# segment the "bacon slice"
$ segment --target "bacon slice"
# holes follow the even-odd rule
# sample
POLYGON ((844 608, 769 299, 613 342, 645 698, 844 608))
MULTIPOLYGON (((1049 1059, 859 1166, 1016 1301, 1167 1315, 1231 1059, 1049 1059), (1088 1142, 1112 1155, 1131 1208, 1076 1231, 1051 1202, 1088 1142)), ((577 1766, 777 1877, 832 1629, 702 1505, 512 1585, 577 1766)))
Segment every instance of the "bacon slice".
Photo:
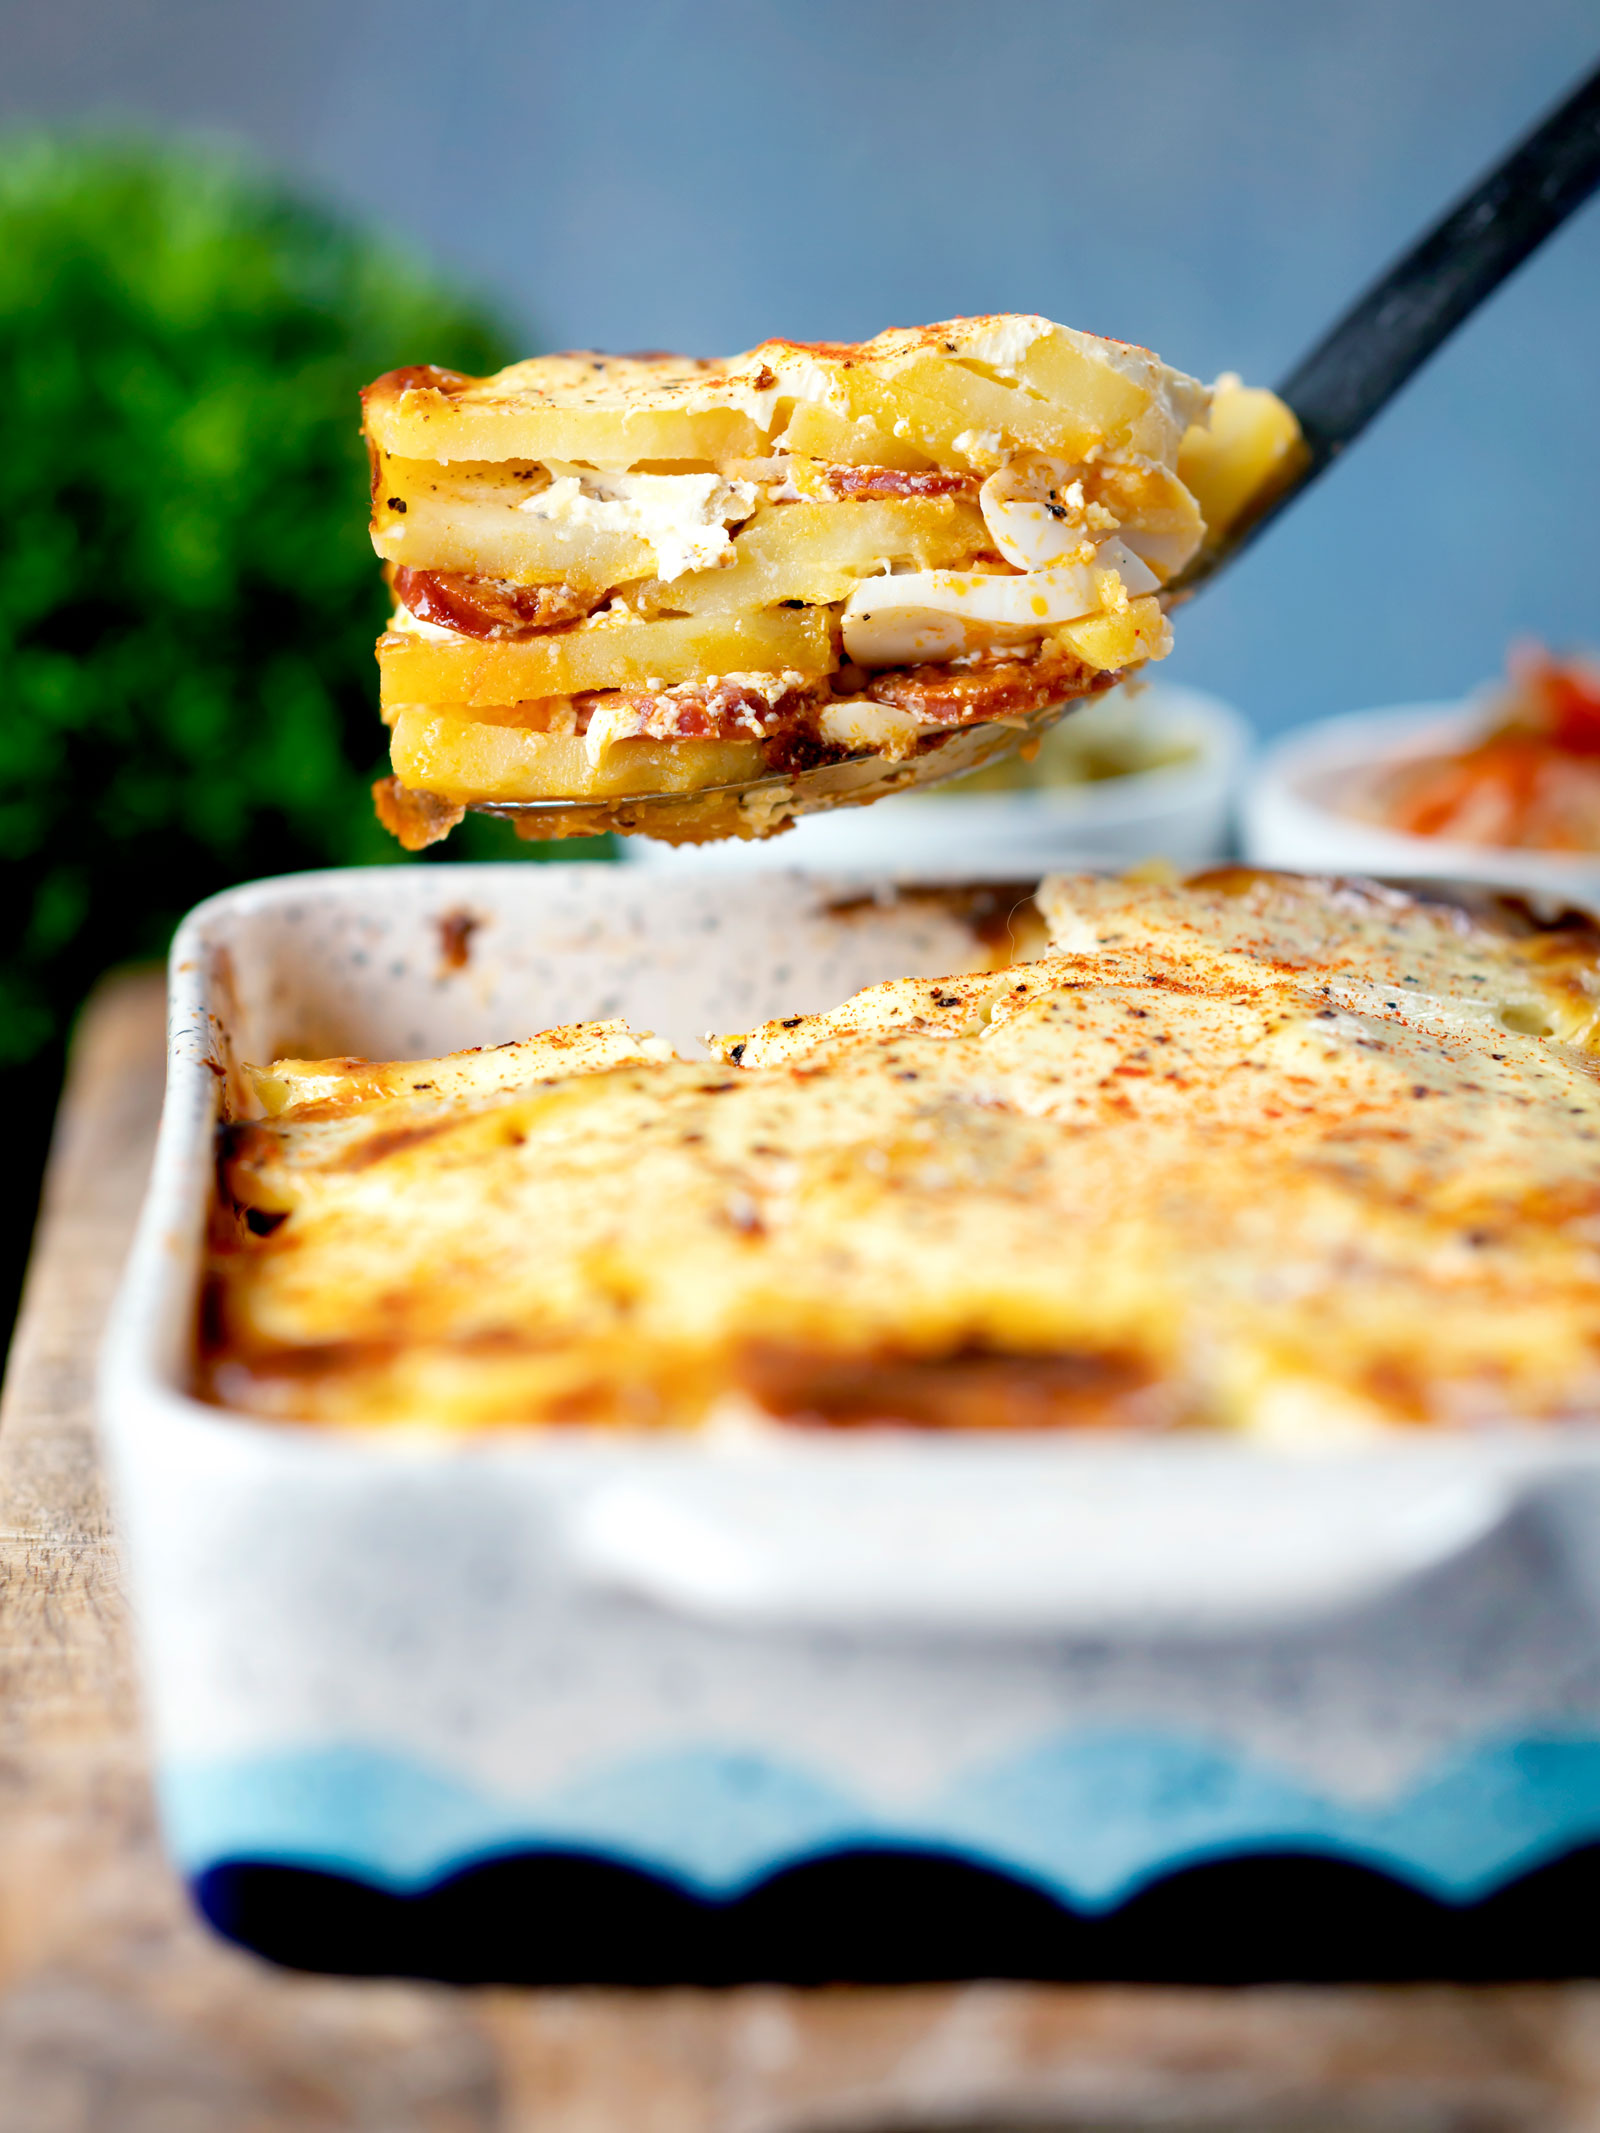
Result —
POLYGON ((480 639, 515 639, 586 617, 608 596, 604 591, 586 591, 566 583, 528 586, 464 574, 398 566, 393 573, 394 590, 399 601, 418 619, 480 639))
POLYGON ((977 496, 980 485, 976 475, 940 470, 908 471, 872 465, 826 464, 817 469, 834 496, 844 499, 870 499, 959 495, 977 496))
POLYGON ((932 664, 886 671, 872 678, 865 693, 872 700, 906 710, 924 723, 957 726, 1010 716, 1024 716, 1065 698, 1099 693, 1121 679, 1120 673, 1098 673, 1067 654, 1051 648, 1032 660, 998 660, 985 665, 963 666, 932 664))
POLYGON ((817 703, 831 699, 826 677, 808 678, 780 688, 783 677, 744 678, 729 676, 652 691, 634 690, 591 692, 573 698, 580 733, 602 726, 608 740, 638 737, 665 739, 766 739, 792 725, 817 703))
POLYGON ((1062 700, 1096 694, 1115 684, 1120 675, 1100 673, 1052 647, 1034 660, 998 659, 976 666, 926 665, 858 678, 867 685, 841 698, 837 676, 805 678, 783 687, 784 676, 730 676, 661 689, 590 692, 571 699, 578 733, 603 734, 605 743, 640 737, 662 740, 760 740, 771 768, 788 774, 843 758, 850 751, 827 740, 818 732, 816 714, 823 706, 852 700, 883 703, 908 712, 924 725, 950 728, 1025 715, 1062 700))

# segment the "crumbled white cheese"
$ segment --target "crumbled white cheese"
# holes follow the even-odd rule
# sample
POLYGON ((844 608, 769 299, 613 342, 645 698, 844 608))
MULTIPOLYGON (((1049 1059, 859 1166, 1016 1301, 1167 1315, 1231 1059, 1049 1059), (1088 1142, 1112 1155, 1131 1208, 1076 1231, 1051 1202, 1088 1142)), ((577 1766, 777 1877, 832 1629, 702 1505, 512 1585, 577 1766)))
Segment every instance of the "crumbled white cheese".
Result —
POLYGON ((517 510, 545 521, 637 535, 652 546, 657 576, 668 583, 687 572, 715 568, 730 545, 729 525, 740 523, 752 514, 760 495, 756 484, 711 473, 664 475, 593 469, 561 461, 547 461, 552 485, 518 503, 517 510))
POLYGON ((728 479, 755 482, 763 486, 767 501, 771 503, 801 501, 803 493, 794 484, 792 459, 786 453, 764 458, 729 460, 721 469, 728 479))
POLYGON ((968 429, 958 433, 952 441, 954 450, 974 465, 982 466, 1000 462, 1005 454, 1004 437, 1000 431, 968 429))
POLYGON ((389 623, 390 630, 436 642, 460 642, 463 634, 418 617, 402 604, 397 604, 389 623))
POLYGON ((769 707, 775 706, 786 694, 816 678, 797 670, 757 671, 737 670, 719 674, 715 678, 718 686, 736 687, 762 697, 769 707))
POLYGON ((591 767, 596 767, 616 737, 629 737, 638 731, 637 714, 632 704, 625 699, 619 698, 598 704, 592 709, 583 738, 587 760, 591 767))
MULTIPOLYGON (((637 706, 626 693, 594 707, 584 737, 587 756, 591 765, 597 764, 616 739, 632 737, 639 732, 637 706)), ((716 688, 737 688, 762 699, 772 709, 787 693, 814 678, 797 670, 763 671, 732 671, 714 676, 710 685, 716 688)), ((678 691, 692 691, 703 684, 667 685, 653 676, 643 686, 648 690, 673 698, 678 691)), ((753 722, 750 731, 760 730, 753 722)))

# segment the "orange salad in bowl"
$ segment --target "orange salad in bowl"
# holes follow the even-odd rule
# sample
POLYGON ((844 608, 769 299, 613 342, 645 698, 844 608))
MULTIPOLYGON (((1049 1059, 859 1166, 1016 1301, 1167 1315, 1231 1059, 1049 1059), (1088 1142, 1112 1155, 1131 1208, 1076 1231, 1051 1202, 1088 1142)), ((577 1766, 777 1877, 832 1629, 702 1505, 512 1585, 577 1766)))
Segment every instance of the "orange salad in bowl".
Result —
POLYGON ((1473 845, 1600 853, 1600 662, 1584 657, 1557 659, 1538 645, 1515 648, 1508 662, 1508 684, 1491 703, 1489 727, 1474 744, 1456 751, 1415 757, 1386 766, 1348 800, 1351 811, 1391 829, 1473 845))

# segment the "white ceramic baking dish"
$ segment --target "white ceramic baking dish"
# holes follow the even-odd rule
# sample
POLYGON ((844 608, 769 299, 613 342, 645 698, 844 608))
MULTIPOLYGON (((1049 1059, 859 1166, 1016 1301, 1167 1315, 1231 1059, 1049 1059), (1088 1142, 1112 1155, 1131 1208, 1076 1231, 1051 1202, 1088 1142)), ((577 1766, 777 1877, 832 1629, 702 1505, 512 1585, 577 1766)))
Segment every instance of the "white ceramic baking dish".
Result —
POLYGON ((618 1013, 692 1048, 703 1031, 824 1006, 883 976, 977 966, 1021 889, 978 898, 795 875, 730 876, 515 863, 293 876, 227 893, 192 914, 172 951, 170 1081, 148 1200, 103 1357, 100 1405, 140 1627, 148 1714, 171 1848, 196 1885, 240 1860, 308 1869, 407 1896, 486 1860, 556 1855, 608 1862, 698 1899, 726 1902, 802 1862, 868 1848, 966 1860, 1084 1912, 1108 1906, 1186 1861, 1284 1846, 1361 1860, 1456 1900, 1600 1833, 1600 1462, 1594 1430, 1399 1438, 1310 1455, 1233 1442, 775 1433, 755 1443, 556 1433, 346 1432, 260 1424, 200 1403, 189 1392, 200 1247, 231 1063, 287 1052, 414 1057, 618 1013), (470 957, 456 968, 442 945, 469 930, 470 957))

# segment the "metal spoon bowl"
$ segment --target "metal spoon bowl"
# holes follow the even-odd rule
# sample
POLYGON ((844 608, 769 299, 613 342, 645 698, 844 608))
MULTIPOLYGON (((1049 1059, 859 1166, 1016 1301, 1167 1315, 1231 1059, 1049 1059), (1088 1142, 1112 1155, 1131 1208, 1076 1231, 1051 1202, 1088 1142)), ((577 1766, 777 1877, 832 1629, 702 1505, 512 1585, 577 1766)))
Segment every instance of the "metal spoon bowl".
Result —
POLYGON ((862 753, 803 771, 686 790, 662 790, 619 797, 555 798, 475 803, 475 811, 514 820, 522 836, 539 838, 587 835, 602 829, 640 830, 675 841, 695 842, 728 835, 761 836, 808 813, 869 803, 892 794, 927 787, 968 773, 1041 737, 1082 699, 1073 699, 1015 718, 948 729, 925 740, 920 753, 894 762, 877 752, 862 753))

